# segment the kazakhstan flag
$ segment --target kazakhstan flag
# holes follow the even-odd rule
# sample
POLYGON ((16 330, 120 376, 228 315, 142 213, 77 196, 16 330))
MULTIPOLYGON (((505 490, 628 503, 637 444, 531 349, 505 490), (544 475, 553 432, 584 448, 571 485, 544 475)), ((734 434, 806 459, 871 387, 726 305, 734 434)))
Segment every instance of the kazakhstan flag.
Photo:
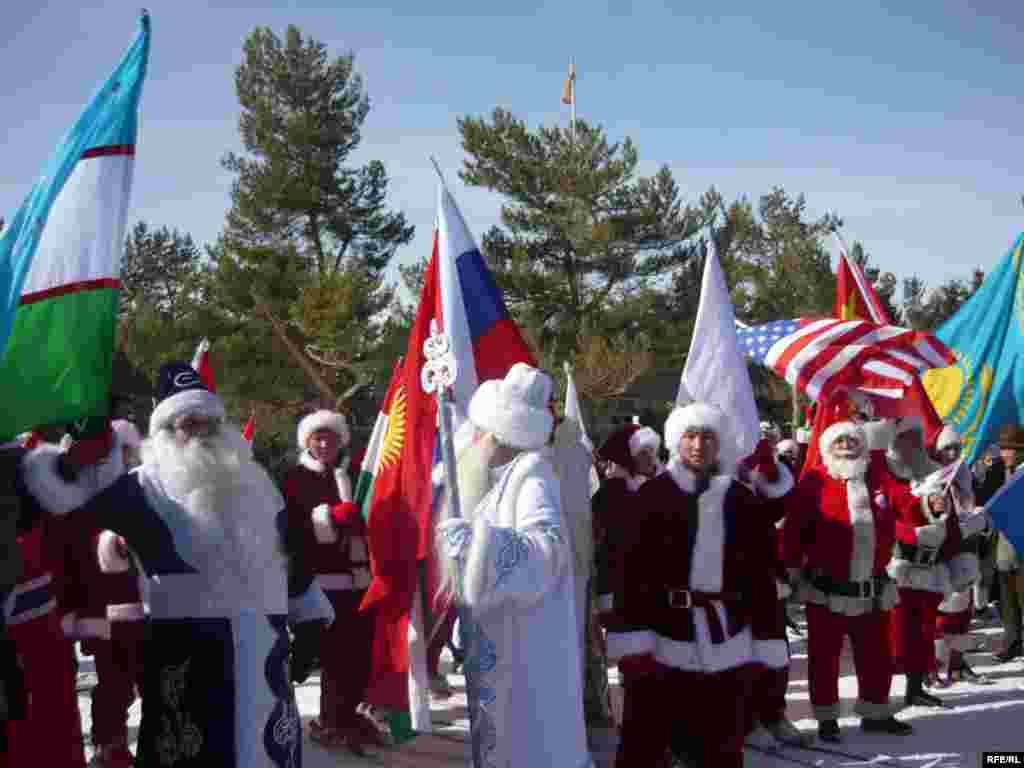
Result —
POLYGON ((954 366, 928 371, 924 377, 924 385, 940 416, 954 425, 964 438, 964 451, 967 461, 972 462, 997 439, 999 428, 1007 423, 1024 421, 1024 278, 1024 233, 996 269, 988 275, 976 293, 936 332, 936 336, 954 351, 958 362, 954 366))

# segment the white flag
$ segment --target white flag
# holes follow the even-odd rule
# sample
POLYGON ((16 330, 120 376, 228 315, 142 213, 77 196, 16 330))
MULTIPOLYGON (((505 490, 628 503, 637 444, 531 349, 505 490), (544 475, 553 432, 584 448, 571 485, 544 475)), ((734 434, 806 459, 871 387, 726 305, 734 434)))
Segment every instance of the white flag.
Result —
POLYGON ((742 458, 752 453, 758 442, 760 433, 759 420, 751 383, 744 356, 737 341, 734 311, 714 245, 709 242, 695 327, 677 395, 677 406, 695 401, 716 405, 728 415, 735 431, 737 457, 742 458))
POLYGON ((567 379, 564 415, 565 419, 574 421, 578 424, 580 432, 580 440, 589 453, 593 454, 594 446, 587 433, 579 400, 570 365, 567 361, 564 366, 567 379))

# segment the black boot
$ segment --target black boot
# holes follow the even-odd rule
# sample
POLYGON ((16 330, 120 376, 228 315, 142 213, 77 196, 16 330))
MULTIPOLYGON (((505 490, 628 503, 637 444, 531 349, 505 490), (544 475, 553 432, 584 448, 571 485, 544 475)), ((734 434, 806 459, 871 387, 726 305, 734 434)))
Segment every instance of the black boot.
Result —
POLYGON ((925 691, 923 685, 925 675, 922 673, 907 673, 907 688, 905 698, 905 706, 945 707, 945 703, 939 698, 925 691))
POLYGON ((912 733, 912 728, 910 724, 898 720, 891 716, 886 718, 862 718, 861 727, 863 731, 873 733, 887 733, 897 735, 906 735, 912 733))
POLYGON ((994 681, 986 675, 975 672, 966 661, 962 658, 959 673, 962 679, 967 682, 980 685, 989 685, 994 684, 994 681))
POLYGON ((1015 643, 1009 646, 1003 651, 995 655, 996 659, 1001 663, 1006 663, 1022 655, 1022 643, 1015 643))
POLYGON ((837 720, 831 719, 829 720, 823 720, 819 722, 818 731, 819 738, 823 741, 834 743, 841 743, 840 731, 837 720))

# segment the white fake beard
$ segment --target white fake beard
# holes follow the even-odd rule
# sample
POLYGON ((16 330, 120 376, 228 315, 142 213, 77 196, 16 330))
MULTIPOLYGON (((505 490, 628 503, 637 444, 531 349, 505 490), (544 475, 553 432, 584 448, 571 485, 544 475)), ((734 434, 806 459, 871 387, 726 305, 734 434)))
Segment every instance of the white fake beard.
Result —
MULTIPOLYGON (((484 439, 484 433, 474 429, 472 438, 463 439, 462 449, 456 457, 456 472, 458 483, 460 513, 463 520, 472 525, 475 519, 480 504, 490 491, 494 484, 494 479, 490 463, 498 446, 494 440, 484 439)), ((439 596, 446 596, 452 593, 457 582, 458 566, 455 561, 445 556, 442 548, 437 559, 441 568, 441 578, 438 592, 439 596)), ((446 492, 441 507, 442 515, 441 520, 447 520, 452 515, 446 492)))
POLYGON ((846 480, 861 478, 865 476, 868 465, 868 456, 862 455, 855 459, 837 457, 833 453, 829 452, 824 455, 824 462, 830 476, 837 479, 846 480))
POLYGON ((237 595, 240 601, 253 600, 259 603, 279 578, 285 565, 277 528, 275 501, 280 498, 265 470, 251 458, 251 447, 236 428, 224 424, 215 436, 192 438, 182 446, 173 434, 164 430, 143 444, 144 463, 156 463, 158 475, 165 489, 184 511, 190 536, 189 560, 210 582, 212 594, 237 595))

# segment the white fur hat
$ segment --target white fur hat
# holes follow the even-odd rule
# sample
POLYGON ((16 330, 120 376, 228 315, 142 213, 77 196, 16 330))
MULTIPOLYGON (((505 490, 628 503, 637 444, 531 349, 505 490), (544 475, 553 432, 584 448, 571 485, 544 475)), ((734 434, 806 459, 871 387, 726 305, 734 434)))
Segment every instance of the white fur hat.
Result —
POLYGON ((297 430, 297 440, 300 450, 306 450, 309 437, 315 432, 322 429, 328 429, 334 432, 340 437, 342 446, 347 447, 350 441, 350 434, 346 419, 343 414, 327 410, 318 410, 306 416, 300 420, 297 430))
POLYGON ((861 446, 867 451, 868 445, 867 436, 864 429, 859 425, 849 421, 841 421, 833 424, 824 431, 819 441, 819 449, 822 455, 829 455, 833 444, 842 436, 853 437, 860 441, 861 446))
POLYGON ((736 452, 733 446, 734 440, 728 416, 721 409, 709 404, 696 402, 689 405, 675 408, 666 421, 664 433, 667 448, 672 456, 678 456, 680 438, 689 430, 700 429, 713 431, 719 439, 719 464, 723 471, 730 471, 737 457, 731 455, 736 452))
POLYGON ((553 385, 551 378, 546 373, 523 363, 515 363, 503 379, 493 379, 481 383, 472 397, 469 407, 469 418, 481 430, 492 433, 504 444, 523 450, 538 450, 546 444, 551 434, 554 418, 549 408, 553 385))
POLYGON ((643 450, 647 449, 656 452, 660 449, 661 443, 661 438, 656 431, 649 427, 642 427, 631 435, 629 439, 629 448, 631 455, 635 456, 643 450))
POLYGON ((132 422, 124 419, 118 419, 111 422, 111 426, 120 441, 122 446, 132 449, 137 449, 141 444, 142 440, 140 432, 132 422))
POLYGON ((936 450, 940 450, 956 445, 962 445, 962 437, 956 429, 950 424, 945 424, 936 441, 936 450))

